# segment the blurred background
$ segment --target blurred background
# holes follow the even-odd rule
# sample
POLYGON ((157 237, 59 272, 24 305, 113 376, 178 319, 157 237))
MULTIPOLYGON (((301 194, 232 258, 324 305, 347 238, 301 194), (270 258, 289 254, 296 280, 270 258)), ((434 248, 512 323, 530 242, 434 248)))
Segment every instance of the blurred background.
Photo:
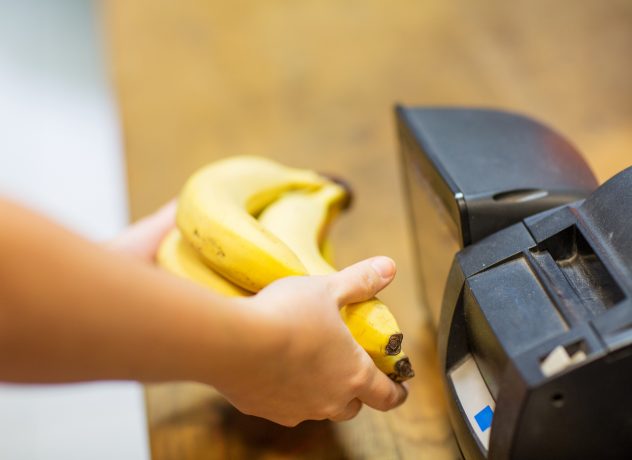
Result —
POLYGON ((406 335, 405 344, 417 371, 407 405, 386 415, 365 409, 356 420, 342 424, 306 423, 291 431, 237 413, 208 388, 188 383, 152 385, 146 391, 151 450, 155 459, 222 458, 455 458, 455 449, 443 409, 442 394, 434 366, 432 341, 420 309, 401 185, 393 104, 485 106, 521 112, 555 127, 582 151, 602 182, 632 162, 632 2, 628 0, 518 0, 514 1, 366 0, 231 0, 136 1, 34 0, 15 2, 0 0, 0 116, 4 123, 0 143, 0 189, 42 207, 78 231, 105 239, 124 224, 127 211, 134 220, 173 197, 194 169, 217 158, 240 153, 263 155, 294 165, 335 173, 348 179, 357 194, 354 209, 332 230, 337 262, 341 266, 376 253, 390 254, 399 264, 398 280, 382 296, 395 312, 406 335))
MULTIPOLYGON (((26 0, 17 2, 0 0, 0 195, 9 196, 57 220, 86 237, 99 241, 115 236, 128 222, 124 159, 117 110, 108 76, 99 3, 95 1, 73 0, 26 0)), ((117 382, 76 385, 37 386, 0 385, 0 459, 104 460, 149 458, 143 391, 138 383, 117 382)))

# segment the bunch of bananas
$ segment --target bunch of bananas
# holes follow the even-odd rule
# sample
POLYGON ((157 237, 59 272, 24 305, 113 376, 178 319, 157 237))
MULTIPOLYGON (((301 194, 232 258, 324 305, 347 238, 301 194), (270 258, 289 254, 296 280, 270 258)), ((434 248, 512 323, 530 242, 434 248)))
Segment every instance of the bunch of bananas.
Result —
MULTIPOLYGON (((349 195, 344 187, 314 172, 287 167, 260 157, 236 156, 207 165, 198 171, 188 180, 179 197, 176 228, 165 237, 158 251, 158 264, 174 274, 195 281, 220 294, 231 296, 246 296, 259 291, 273 281, 286 276, 335 273, 328 260, 329 245, 325 233, 331 220, 348 204, 349 195)), ((367 301, 348 305, 341 309, 341 316, 355 339, 370 355, 380 370, 396 381, 403 381, 414 376, 409 360, 401 350, 402 334, 392 314, 382 302, 374 298, 367 301)))

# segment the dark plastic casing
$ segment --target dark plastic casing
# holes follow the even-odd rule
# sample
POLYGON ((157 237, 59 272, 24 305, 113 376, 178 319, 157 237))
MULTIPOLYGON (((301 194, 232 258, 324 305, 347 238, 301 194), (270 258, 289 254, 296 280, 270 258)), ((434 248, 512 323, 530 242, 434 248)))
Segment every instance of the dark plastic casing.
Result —
POLYGON ((527 216, 586 197, 597 187, 597 182, 585 161, 573 146, 549 128, 526 117, 496 110, 445 108, 409 108, 397 107, 396 112, 403 164, 414 230, 418 265, 422 276, 424 297, 434 322, 438 322, 443 291, 453 254, 458 250, 516 222, 527 216))
POLYGON ((438 348, 449 399, 449 415, 463 456, 468 459, 603 458, 628 458, 632 449, 632 231, 632 167, 622 172, 594 191, 596 182, 580 155, 550 130, 524 117, 486 110, 454 109, 397 109, 404 168, 419 260, 427 256, 423 248, 436 247, 425 264, 451 265, 448 279, 440 286, 429 285, 437 277, 422 275, 424 288, 443 292, 437 320, 438 348), (489 440, 483 443, 456 383, 456 375, 466 362, 473 362, 494 407, 490 428, 485 428, 489 440), (556 349, 570 355, 581 355, 582 359, 547 375, 542 364, 556 349), (428 226, 444 221, 443 228, 452 230, 453 246, 443 246, 445 234, 428 226), (530 199, 520 202, 506 201, 517 190, 542 191, 522 194, 530 199), (520 168, 507 167, 519 151, 520 168), (445 249, 442 261, 436 245, 445 249), (452 250, 459 245, 466 246, 456 254, 452 250), (474 207, 478 221, 468 213, 474 207), (495 148, 494 136, 500 140, 495 148))

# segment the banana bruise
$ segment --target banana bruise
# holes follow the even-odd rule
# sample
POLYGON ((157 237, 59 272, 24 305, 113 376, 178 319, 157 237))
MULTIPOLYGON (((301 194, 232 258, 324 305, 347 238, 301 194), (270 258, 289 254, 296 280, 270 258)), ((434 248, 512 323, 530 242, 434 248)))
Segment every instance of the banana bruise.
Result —
POLYGON ((198 253, 182 236, 179 230, 175 228, 166 235, 159 246, 156 259, 158 265, 171 273, 175 275, 195 282, 217 293, 231 297, 252 295, 251 293, 231 282, 207 266, 202 258, 198 253))
MULTIPOLYGON (((337 271, 322 257, 320 245, 329 223, 340 211, 346 197, 346 190, 337 184, 330 183, 313 192, 287 192, 265 209, 259 217, 260 223, 285 243, 298 257, 310 275, 330 274, 337 271)), ((409 360, 401 350, 403 336, 395 319, 387 307, 376 298, 367 301, 345 306, 341 310, 341 316, 355 339, 370 355, 380 370, 396 381, 403 381, 414 376, 409 360)))
POLYGON ((237 285, 249 291, 256 292, 277 279, 288 276, 305 275, 307 271, 295 254, 279 239, 263 227, 254 216, 285 191, 299 189, 316 190, 328 181, 312 171, 290 168, 264 158, 252 156, 235 156, 209 164, 198 171, 187 181, 179 197, 177 215, 177 224, 185 239, 200 253, 206 264, 237 285))

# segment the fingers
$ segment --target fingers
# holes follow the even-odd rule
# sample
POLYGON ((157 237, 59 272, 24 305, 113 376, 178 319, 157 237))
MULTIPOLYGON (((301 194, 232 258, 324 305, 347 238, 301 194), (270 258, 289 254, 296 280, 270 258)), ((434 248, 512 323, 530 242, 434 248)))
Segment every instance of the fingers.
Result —
POLYGON ((177 201, 172 199, 151 215, 145 217, 133 225, 133 227, 138 228, 138 233, 143 233, 148 237, 164 236, 175 224, 175 220, 177 205, 177 201))
POLYGON ((359 399, 355 398, 348 403, 344 410, 335 416, 330 418, 330 420, 338 422, 349 420, 355 417, 359 412, 362 408, 363 404, 359 399))
POLYGON ((372 378, 367 383, 366 387, 363 388, 358 395, 359 399, 366 404, 371 407, 378 410, 385 411, 395 408, 405 401, 408 393, 407 388, 400 384, 394 382, 376 368, 372 378))
POLYGON ((333 286, 339 307, 352 303, 363 301, 371 298, 390 283, 395 276, 396 268, 394 261, 387 257, 379 256, 354 264, 331 276, 333 281, 333 286))
POLYGON ((175 226, 176 200, 172 200, 154 213, 140 220, 125 230, 109 244, 110 248, 124 252, 133 255, 149 262, 153 261, 153 258, 160 242, 167 232, 175 226))

